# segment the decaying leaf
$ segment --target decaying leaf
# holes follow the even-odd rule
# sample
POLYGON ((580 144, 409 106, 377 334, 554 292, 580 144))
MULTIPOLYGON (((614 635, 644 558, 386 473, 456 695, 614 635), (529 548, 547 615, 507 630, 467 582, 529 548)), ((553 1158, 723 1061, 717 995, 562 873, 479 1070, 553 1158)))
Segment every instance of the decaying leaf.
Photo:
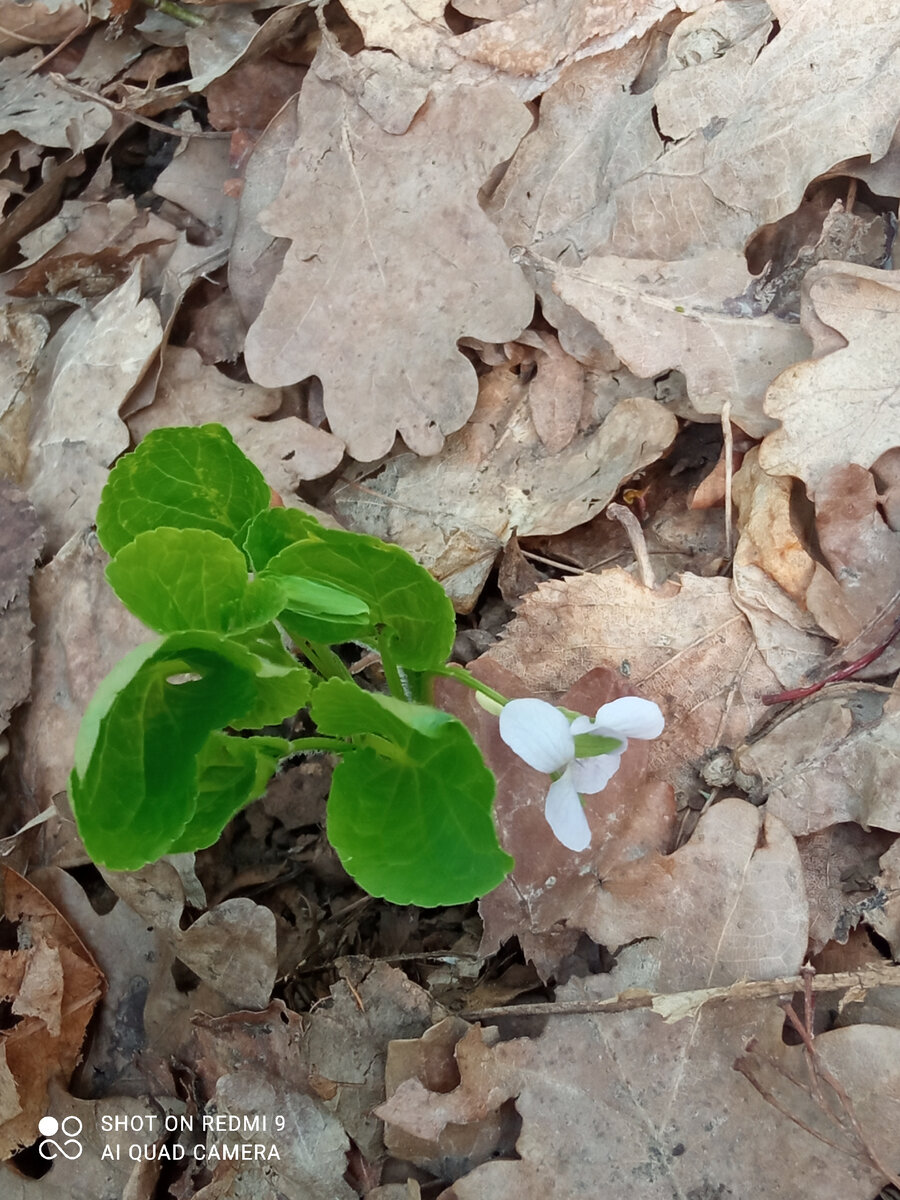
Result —
POLYGON ((858 685, 841 697, 823 693, 809 699, 800 710, 787 716, 755 742, 738 748, 735 759, 743 772, 759 778, 762 793, 767 796, 767 810, 783 820, 795 835, 806 835, 844 821, 896 831, 900 830, 900 803, 894 783, 900 751, 900 696, 858 685))
MULTIPOLYGON (((532 385, 523 384, 506 363, 481 376, 477 408, 466 427, 450 437, 440 458, 420 459, 410 454, 392 457, 376 478, 338 489, 337 507, 355 528, 401 543, 441 580, 460 612, 472 610, 498 552, 514 530, 519 536, 558 533, 589 519, 613 498, 623 482, 663 453, 678 431, 675 418, 656 402, 646 397, 628 395, 630 378, 619 381, 609 374, 594 376, 582 384, 590 405, 588 420, 557 454, 549 454, 528 407, 532 385)), ((572 358, 563 360, 581 370, 572 358)), ((534 383, 542 378, 540 365, 534 383)))
POLYGON ((80 1058, 85 1031, 103 990, 103 979, 93 959, 61 915, 35 887, 7 867, 0 867, 3 919, 11 927, 13 948, 0 951, 0 997, 12 1016, 0 1035, 0 1158, 4 1159, 38 1138, 38 1122, 48 1108, 48 1090, 51 1080, 67 1083, 80 1058))
POLYGON ((298 111, 302 140, 290 156, 281 194, 261 218, 268 232, 293 239, 281 271, 246 339, 246 361, 253 379, 269 387, 281 386, 315 374, 322 380, 330 428, 360 461, 368 461, 390 450, 397 429, 415 452, 433 454, 470 415, 476 400, 475 374, 455 346, 464 333, 499 342, 515 337, 529 321, 533 304, 531 291, 477 203, 476 193, 496 163, 509 156, 530 123, 526 109, 497 83, 438 91, 403 136, 387 134, 337 84, 323 82, 312 71, 303 85, 298 111), (472 131, 464 157, 458 154, 458 129, 472 131))

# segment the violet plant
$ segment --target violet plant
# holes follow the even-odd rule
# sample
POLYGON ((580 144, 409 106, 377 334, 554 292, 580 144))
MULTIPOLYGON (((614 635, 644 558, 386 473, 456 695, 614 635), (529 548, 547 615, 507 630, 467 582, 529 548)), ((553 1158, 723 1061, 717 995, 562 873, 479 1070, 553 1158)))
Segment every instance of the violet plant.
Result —
POLYGON ((337 756, 327 808, 327 835, 347 871, 367 892, 399 904, 446 905, 468 901, 497 887, 514 864, 498 843, 492 817, 495 782, 466 726, 432 704, 433 680, 440 675, 456 677, 501 712, 501 735, 528 763, 554 776, 546 813, 559 839, 576 850, 587 843, 578 791, 597 790, 613 775, 629 736, 652 737, 657 723, 648 701, 615 701, 591 720, 536 701, 509 701, 448 660, 455 633, 453 606, 436 580, 402 549, 369 536, 327 528, 300 510, 271 507, 271 488, 221 425, 154 430, 110 472, 97 515, 97 536, 111 558, 106 577, 122 602, 159 637, 139 646, 114 667, 92 698, 79 729, 69 791, 79 832, 91 858, 113 870, 134 870, 167 854, 210 847, 237 812, 262 794, 278 766, 295 755, 326 752, 337 756), (334 648, 354 642, 378 651, 390 695, 363 689, 334 648), (283 723, 303 712, 310 734, 282 737, 283 723))

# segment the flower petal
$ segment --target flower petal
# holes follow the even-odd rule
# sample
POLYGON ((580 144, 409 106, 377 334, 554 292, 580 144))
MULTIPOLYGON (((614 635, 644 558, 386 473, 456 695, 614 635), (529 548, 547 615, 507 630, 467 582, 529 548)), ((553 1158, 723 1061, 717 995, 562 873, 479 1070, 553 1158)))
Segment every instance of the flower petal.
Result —
POLYGON ((579 759, 572 766, 573 781, 577 791, 583 794, 594 794, 603 790, 620 766, 623 751, 585 759, 579 759))
POLYGON ((580 798, 573 781, 573 774, 571 770, 567 770, 560 779, 553 783, 548 792, 545 804, 545 816, 556 838, 570 850, 579 851, 586 849, 591 843, 591 833, 580 798))
POLYGON ((637 697, 623 697, 600 707, 596 715, 591 732, 622 738, 654 739, 662 733, 664 726, 664 718, 658 706, 653 702, 637 697))
POLYGON ((574 757, 574 743, 568 719, 554 706, 538 698, 513 699, 503 707, 499 720, 499 732, 503 741, 530 766, 539 771, 549 773, 559 770, 571 763, 574 757))

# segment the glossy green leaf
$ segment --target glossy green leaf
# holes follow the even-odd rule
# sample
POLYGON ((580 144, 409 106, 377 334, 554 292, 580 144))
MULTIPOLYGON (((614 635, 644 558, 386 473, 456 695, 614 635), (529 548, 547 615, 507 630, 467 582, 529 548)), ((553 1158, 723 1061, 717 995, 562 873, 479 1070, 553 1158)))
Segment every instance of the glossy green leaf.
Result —
POLYGON ((120 551, 106 569, 107 579, 123 603, 149 627, 163 634, 193 629, 229 634, 252 629, 272 620, 285 605, 284 588, 273 580, 249 579, 245 557, 232 541, 210 530, 161 527, 140 534, 120 551))
POLYGON ((262 795, 280 760, 290 755, 290 743, 284 739, 267 737, 240 738, 220 733, 212 733, 198 755, 198 778, 196 808, 193 816, 182 833, 169 848, 169 853, 192 851, 208 847, 216 841, 229 821, 245 806, 262 795))
POLYGON ((270 725, 276 725, 295 714, 308 703, 313 687, 313 676, 309 670, 299 665, 283 645, 281 635, 276 626, 271 624, 239 635, 232 639, 256 656, 256 699, 244 716, 231 722, 234 729, 257 729, 270 725))
POLYGON ((445 905, 466 902, 497 887, 514 864, 498 843, 491 814, 495 783, 467 729, 454 718, 438 710, 370 693, 342 680, 330 680, 318 685, 310 709, 320 731, 340 736, 363 735, 353 739, 363 746, 349 751, 335 769, 328 807, 328 835, 344 866, 364 890, 398 904, 445 905))
POLYGON ((450 654, 455 633, 455 619, 452 605, 439 583, 403 549, 369 536, 319 527, 303 540, 285 548, 267 563, 265 577, 287 576, 333 585, 367 602, 370 616, 366 621, 344 616, 341 620, 291 611, 281 619, 291 637, 318 642, 357 640, 379 646, 401 665, 420 671, 443 663, 450 654))
POLYGON ((97 516, 97 532, 102 545, 112 557, 142 532, 162 527, 208 529, 240 545, 249 522, 270 504, 271 492, 261 473, 236 445, 230 433, 221 425, 210 424, 202 426, 159 429, 148 434, 134 452, 121 458, 107 478, 97 516))
POLYGON ((263 572, 259 577, 260 582, 281 586, 284 598, 283 606, 300 615, 317 616, 338 621, 345 619, 356 624, 370 623, 370 611, 366 602, 339 587, 279 573, 270 575, 263 572))
POLYGON ((311 515, 296 509, 280 507, 267 509, 253 518, 245 533, 244 548, 256 571, 264 570, 270 560, 282 550, 322 528, 319 522, 311 515))
POLYGON ((90 702, 76 741, 75 762, 70 778, 70 795, 80 835, 91 858, 115 870, 135 869, 165 853, 182 834, 195 814, 197 802, 198 759, 211 733, 243 716, 253 704, 257 693, 255 678, 258 660, 243 647, 211 633, 193 632, 173 635, 130 652, 107 676, 90 702))

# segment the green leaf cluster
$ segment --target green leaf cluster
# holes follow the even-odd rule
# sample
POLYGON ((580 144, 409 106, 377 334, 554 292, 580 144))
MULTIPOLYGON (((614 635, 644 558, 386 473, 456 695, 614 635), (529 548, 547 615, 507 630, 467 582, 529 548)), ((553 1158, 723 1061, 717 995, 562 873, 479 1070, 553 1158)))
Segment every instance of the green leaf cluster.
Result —
POLYGON ((111 557, 106 578, 124 604, 160 637, 123 658, 97 690, 82 722, 69 786, 78 828, 91 857, 113 869, 134 869, 167 853, 199 849, 215 842, 228 820, 262 792, 281 761, 297 752, 328 748, 339 755, 328 806, 328 834, 346 868, 365 889, 399 903, 450 904, 473 898, 497 885, 512 865, 497 841, 491 818, 494 782, 464 725, 426 704, 409 702, 409 689, 425 694, 429 678, 444 667, 456 631, 452 606, 438 583, 402 549, 371 537, 329 528, 296 509, 270 508, 270 487, 222 426, 156 430, 112 469, 96 516, 98 536, 111 557), (393 696, 374 695, 359 688, 332 647, 348 641, 378 647, 393 696), (308 706, 319 735, 294 739, 267 733, 308 706))

